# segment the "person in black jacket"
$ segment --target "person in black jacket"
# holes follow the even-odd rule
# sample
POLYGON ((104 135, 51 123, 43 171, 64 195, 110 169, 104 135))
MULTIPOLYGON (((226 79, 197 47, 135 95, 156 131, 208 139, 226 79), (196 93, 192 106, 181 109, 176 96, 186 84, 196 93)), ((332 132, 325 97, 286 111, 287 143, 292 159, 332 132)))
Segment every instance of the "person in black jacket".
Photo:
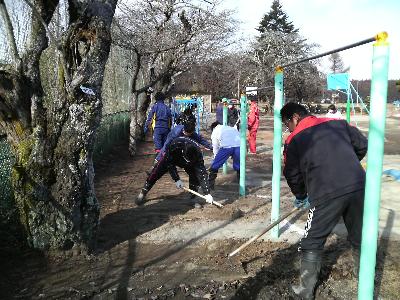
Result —
MULTIPOLYGON (((229 104, 228 109, 228 125, 232 127, 238 125, 239 118, 239 114, 238 110, 233 104, 229 104)), ((239 127, 236 128, 239 130, 239 127)))
POLYGON ((172 178, 175 182, 177 188, 182 189, 183 185, 178 174, 176 166, 183 168, 189 176, 189 188, 192 190, 197 191, 200 184, 201 186, 206 198, 206 203, 212 203, 213 198, 210 194, 210 190, 208 180, 208 173, 204 165, 203 156, 198 143, 186 136, 180 136, 172 140, 168 145, 165 152, 161 156, 150 172, 140 193, 135 200, 136 205, 141 205, 145 202, 145 198, 147 194, 159 178, 160 179, 165 173, 169 172, 172 178))
POLYGON ((318 118, 309 114, 303 105, 288 102, 281 110, 282 121, 288 128, 291 133, 286 140, 284 147, 284 168, 283 173, 292 192, 296 198, 294 202, 296 207, 309 207, 308 219, 305 228, 305 233, 300 243, 301 258, 300 285, 291 287, 295 293, 304 299, 314 299, 314 291, 321 265, 321 255, 327 238, 342 216, 348 232, 348 238, 353 249, 354 271, 358 273, 360 247, 361 243, 365 177, 365 172, 360 163, 367 151, 367 140, 358 129, 350 125, 344 120, 325 118, 318 118))

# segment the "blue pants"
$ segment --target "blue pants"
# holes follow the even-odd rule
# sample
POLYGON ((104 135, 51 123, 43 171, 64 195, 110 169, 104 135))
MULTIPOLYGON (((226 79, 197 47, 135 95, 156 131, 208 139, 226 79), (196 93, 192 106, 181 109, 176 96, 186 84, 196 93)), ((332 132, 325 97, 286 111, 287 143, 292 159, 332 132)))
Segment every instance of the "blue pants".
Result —
POLYGON ((155 148, 155 150, 161 150, 167 138, 167 136, 170 131, 170 129, 168 128, 157 127, 154 129, 153 136, 153 140, 155 148))
POLYGON ((212 166, 211 164, 211 169, 217 171, 231 156, 233 159, 233 167, 235 171, 239 171, 240 169, 240 147, 232 147, 230 148, 220 148, 216 156, 213 161, 212 166))

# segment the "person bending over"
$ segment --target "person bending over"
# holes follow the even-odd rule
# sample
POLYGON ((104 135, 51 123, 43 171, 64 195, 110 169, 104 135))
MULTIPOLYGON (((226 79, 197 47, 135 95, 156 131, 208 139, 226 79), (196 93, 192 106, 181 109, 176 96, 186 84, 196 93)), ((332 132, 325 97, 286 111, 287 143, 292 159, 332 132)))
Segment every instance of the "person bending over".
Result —
POLYGON ((173 140, 178 137, 183 136, 189 137, 197 143, 204 146, 207 150, 211 150, 212 146, 204 137, 199 134, 195 132, 196 123, 196 119, 194 115, 185 115, 182 120, 182 124, 176 126, 172 128, 172 129, 168 135, 164 144, 162 148, 158 154, 155 162, 159 161, 164 154, 166 149, 171 142, 173 140))
POLYGON ((189 176, 189 187, 191 190, 198 191, 199 184, 201 186, 206 198, 206 203, 212 203, 213 198, 210 194, 210 190, 208 182, 208 174, 204 164, 203 156, 198 143, 188 137, 182 136, 174 139, 168 144, 165 152, 151 170, 141 191, 135 200, 136 205, 142 205, 145 201, 146 195, 157 181, 159 179, 167 172, 169 172, 178 189, 182 189, 183 185, 178 174, 177 167, 183 168, 189 176))
POLYGON ((321 266, 321 256, 327 238, 342 216, 348 232, 348 238, 353 250, 354 268, 353 273, 358 274, 359 256, 361 241, 365 181, 365 172, 360 162, 367 153, 367 140, 358 129, 350 125, 344 120, 328 118, 318 118, 309 114, 303 105, 295 103, 287 103, 280 111, 282 121, 287 127, 291 133, 285 141, 284 150, 284 168, 283 173, 292 192, 296 198, 294 202, 295 207, 309 207, 308 217, 304 235, 300 242, 301 261, 300 272, 300 285, 291 287, 295 293, 303 299, 314 299, 314 291, 321 266))
POLYGON ((217 120, 216 122, 212 123, 211 128, 212 132, 211 137, 214 155, 214 159, 211 166, 209 170, 209 176, 210 188, 214 189, 216 177, 219 169, 231 156, 233 159, 233 167, 237 174, 237 179, 239 182, 240 172, 240 134, 236 128, 225 125, 221 125, 217 120))

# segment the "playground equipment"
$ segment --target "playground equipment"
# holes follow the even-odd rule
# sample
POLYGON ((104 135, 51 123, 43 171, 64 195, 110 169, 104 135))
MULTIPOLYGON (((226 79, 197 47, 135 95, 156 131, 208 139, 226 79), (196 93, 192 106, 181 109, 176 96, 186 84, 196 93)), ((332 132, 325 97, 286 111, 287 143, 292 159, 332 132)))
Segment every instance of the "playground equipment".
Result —
POLYGON ((239 190, 239 195, 241 196, 245 196, 245 185, 246 165, 247 143, 247 97, 243 94, 240 99, 241 110, 240 117, 241 118, 240 133, 241 142, 240 147, 240 169, 239 190))
MULTIPOLYGON (((226 99, 227 101, 223 101, 223 125, 225 125, 225 127, 228 123, 228 100, 225 98, 222 100, 226 99)), ((226 161, 223 165, 223 173, 224 175, 227 174, 227 165, 226 161)))
POLYGON ((205 103, 202 97, 177 97, 173 99, 171 109, 173 117, 172 124, 176 123, 176 120, 181 113, 187 108, 191 109, 194 113, 196 118, 196 132, 199 134, 200 128, 205 131, 209 131, 210 121, 210 112, 206 108, 205 103))
POLYGON ((176 97, 177 98, 173 98, 172 103, 171 109, 172 113, 172 123, 175 124, 177 119, 179 115, 185 111, 186 109, 190 109, 194 114, 196 118, 196 133, 200 133, 200 124, 201 122, 200 113, 203 112, 203 102, 201 98, 199 97, 184 98, 180 98, 176 97))
MULTIPOLYGON (((388 34, 385 32, 381 32, 374 37, 308 58, 286 64, 276 68, 275 79, 274 131, 273 169, 272 190, 272 202, 271 223, 275 222, 279 217, 280 188, 281 166, 282 126, 280 114, 280 110, 283 105, 283 70, 291 66, 362 45, 373 42, 372 74, 371 87, 370 118, 368 142, 368 152, 365 195, 363 222, 361 254, 358 289, 358 300, 372 300, 374 295, 374 283, 377 245, 379 216, 382 167, 383 163, 384 143, 388 78, 389 45, 387 41, 388 34)), ((271 234, 275 238, 279 238, 279 228, 277 224, 271 234)))
POLYGON ((357 104, 360 102, 362 106, 361 111, 363 107, 369 114, 369 111, 367 107, 352 84, 349 78, 349 73, 335 73, 333 74, 328 74, 327 79, 327 90, 335 90, 339 92, 343 93, 347 95, 346 116, 347 123, 350 123, 350 112, 352 107, 353 113, 355 115, 355 110, 353 96, 353 92, 356 96, 356 100, 357 104))
MULTIPOLYGON (((245 189, 246 167, 247 143, 247 97, 243 94, 240 99, 240 137, 241 141, 240 148, 240 166, 239 189, 239 196, 245 196, 245 189)), ((223 110, 223 125, 228 125, 228 105, 231 104, 236 105, 228 99, 223 98, 227 100, 222 102, 224 103, 223 110)), ((223 174, 227 174, 227 165, 226 162, 223 166, 223 174)))

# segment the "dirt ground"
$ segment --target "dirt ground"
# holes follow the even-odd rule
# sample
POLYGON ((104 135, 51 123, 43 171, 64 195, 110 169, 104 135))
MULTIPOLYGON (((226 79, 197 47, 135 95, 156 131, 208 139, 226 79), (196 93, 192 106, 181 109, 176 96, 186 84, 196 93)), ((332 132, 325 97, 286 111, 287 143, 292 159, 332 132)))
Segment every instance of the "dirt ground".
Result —
MULTIPOLYGON (((239 197, 234 173, 230 170, 227 175, 219 175, 214 199, 225 205, 222 209, 208 205, 198 208, 194 207, 195 202, 204 204, 201 199, 191 199, 187 193, 178 191, 167 173, 148 194, 149 201, 142 207, 137 207, 133 201, 145 181, 145 171, 152 164, 153 156, 147 154, 153 146, 148 141, 140 147, 141 153, 133 159, 128 155, 126 145, 118 146, 96 169, 96 193, 101 205, 101 216, 97 251, 91 255, 81 255, 78 249, 62 253, 44 254, 30 251, 16 251, 12 248, 2 249, 0 299, 295 299, 290 291, 290 285, 298 282, 298 271, 299 267, 297 243, 287 238, 277 240, 261 239, 230 259, 227 255, 252 236, 266 227, 269 222, 271 206, 271 195, 270 182, 272 174, 272 119, 263 117, 258 138, 259 154, 249 156, 246 165, 249 181, 245 199, 239 197), (234 219, 234 213, 240 210, 243 214, 234 219)), ((357 279, 351 275, 352 261, 349 246, 343 236, 333 234, 326 245, 322 270, 315 299, 357 299, 357 279)), ((399 299, 400 242, 380 238, 378 251, 375 290, 380 299, 399 299)), ((283 184, 281 194, 282 200, 281 211, 292 210, 290 190, 283 184)), ((389 150, 391 154, 398 154, 398 139, 389 150)), ((306 216, 296 216, 299 221, 306 221, 306 216)), ((187 183, 187 177, 182 173, 183 181, 187 183)), ((294 216, 289 222, 296 222, 294 216)), ((206 161, 210 161, 209 152, 206 161)))

